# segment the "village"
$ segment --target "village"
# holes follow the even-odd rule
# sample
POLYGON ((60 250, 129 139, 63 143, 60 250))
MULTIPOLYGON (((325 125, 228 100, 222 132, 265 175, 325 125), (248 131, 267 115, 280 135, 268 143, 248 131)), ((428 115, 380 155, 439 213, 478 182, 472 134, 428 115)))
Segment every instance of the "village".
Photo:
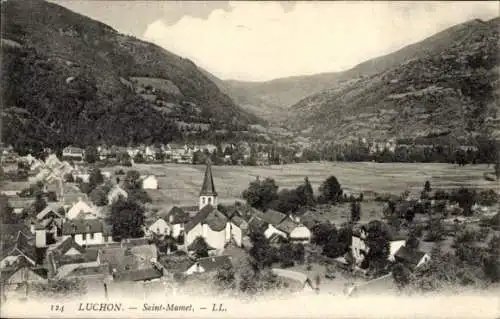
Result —
MULTIPOLYGON (((484 269, 488 281, 498 281, 498 253, 496 249, 499 237, 498 193, 493 190, 471 191, 465 187, 453 191, 434 190, 427 181, 418 194, 403 192, 400 196, 372 193, 348 193, 333 175, 324 180, 316 197, 306 175, 303 184, 292 190, 279 191, 273 179, 258 176, 234 203, 229 203, 216 191, 221 185, 215 185, 210 156, 203 157, 204 173, 198 177, 201 184, 198 196, 191 199, 191 205, 158 204, 149 196, 164 186, 154 174, 140 175, 133 162, 118 169, 93 165, 84 161, 85 155, 81 149, 70 147, 64 149, 61 160, 53 153, 43 161, 30 156, 20 157, 15 165, 3 165, 1 192, 2 226, 2 254, 0 262, 3 300, 45 295, 56 284, 61 293, 90 293, 108 298, 117 296, 130 287, 139 294, 158 293, 168 295, 204 291, 208 293, 234 291, 246 294, 254 294, 261 290, 289 293, 324 293, 336 295, 351 295, 379 292, 396 292, 410 284, 410 276, 452 252, 463 263, 484 269)), ((154 151, 144 148, 145 157, 153 157, 154 151)), ((98 157, 103 161, 105 152, 101 149, 98 157)), ((174 150, 171 158, 180 154, 174 150)))

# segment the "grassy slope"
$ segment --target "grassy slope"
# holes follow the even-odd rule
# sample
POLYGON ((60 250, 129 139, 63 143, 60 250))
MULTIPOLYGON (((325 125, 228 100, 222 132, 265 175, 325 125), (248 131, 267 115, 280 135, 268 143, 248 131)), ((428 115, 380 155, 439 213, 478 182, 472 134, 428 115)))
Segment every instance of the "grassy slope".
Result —
POLYGON ((474 133, 491 134, 499 123, 495 118, 497 111, 499 66, 498 53, 498 19, 484 23, 476 20, 453 28, 428 40, 435 45, 427 48, 418 58, 411 59, 396 67, 371 76, 346 82, 332 89, 307 97, 292 107, 289 119, 294 127, 298 129, 312 128, 313 135, 340 140, 358 136, 375 138, 450 135, 454 137, 464 137, 474 133))
MULTIPOLYGON (((2 17, 6 23, 1 38, 19 43, 22 47, 2 46, 3 61, 2 72, 4 76, 2 86, 5 104, 9 109, 4 127, 14 127, 23 135, 46 142, 55 138, 63 142, 88 143, 102 139, 111 143, 122 143, 159 139, 168 134, 170 130, 159 128, 169 122, 159 112, 155 112, 150 106, 120 81, 120 77, 127 79, 131 77, 151 77, 169 80, 181 91, 185 101, 197 104, 204 116, 226 124, 236 123, 244 125, 259 120, 254 116, 242 110, 190 61, 167 51, 157 46, 119 33, 104 24, 73 12, 55 4, 42 1, 10 1, 2 4, 2 17), (12 115, 11 107, 29 111, 21 117, 12 115), (43 136, 43 131, 51 131, 47 136, 43 136)), ((8 143, 15 139, 14 131, 4 132, 8 143)))

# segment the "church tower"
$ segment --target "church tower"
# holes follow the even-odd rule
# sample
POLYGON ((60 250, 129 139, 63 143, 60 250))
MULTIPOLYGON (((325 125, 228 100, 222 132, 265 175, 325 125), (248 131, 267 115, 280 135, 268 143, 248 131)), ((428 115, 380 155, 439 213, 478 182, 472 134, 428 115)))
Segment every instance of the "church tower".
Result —
POLYGON ((200 192, 199 205, 200 210, 205 206, 209 204, 215 207, 217 204, 217 193, 215 190, 212 173, 210 159, 208 159, 206 164, 206 168, 203 182, 202 187, 200 192))

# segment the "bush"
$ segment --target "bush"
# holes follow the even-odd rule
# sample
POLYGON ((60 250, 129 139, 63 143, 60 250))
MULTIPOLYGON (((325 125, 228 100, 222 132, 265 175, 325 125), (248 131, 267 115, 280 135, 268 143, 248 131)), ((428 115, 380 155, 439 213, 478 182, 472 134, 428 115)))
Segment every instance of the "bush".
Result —
POLYGON ((490 206, 494 205, 494 204, 498 203, 499 199, 499 196, 494 190, 490 189, 489 190, 485 190, 480 192, 477 197, 477 202, 479 205, 490 206))
POLYGON ((445 200, 449 199, 449 195, 446 191, 442 190, 436 190, 434 194, 434 195, 433 199, 438 200, 445 200))
POLYGON ((68 173, 64 175, 64 181, 67 182, 71 183, 75 182, 73 175, 70 173, 68 173))

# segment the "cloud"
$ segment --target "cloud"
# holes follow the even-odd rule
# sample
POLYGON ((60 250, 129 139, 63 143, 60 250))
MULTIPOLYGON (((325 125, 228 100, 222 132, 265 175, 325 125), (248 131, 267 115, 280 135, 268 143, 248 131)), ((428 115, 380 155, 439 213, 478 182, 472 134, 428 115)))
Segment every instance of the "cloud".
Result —
POLYGON ((156 43, 173 52, 191 59, 200 66, 220 77, 247 80, 266 80, 278 77, 336 71, 346 69, 370 58, 391 52, 405 45, 421 40, 430 35, 458 23, 474 18, 490 19, 498 15, 498 4, 494 2, 481 3, 475 2, 433 2, 429 3, 391 2, 296 2, 294 6, 284 7, 278 2, 230 2, 231 10, 215 9, 204 19, 184 15, 175 25, 169 25, 160 19, 148 25, 143 38, 156 43))

